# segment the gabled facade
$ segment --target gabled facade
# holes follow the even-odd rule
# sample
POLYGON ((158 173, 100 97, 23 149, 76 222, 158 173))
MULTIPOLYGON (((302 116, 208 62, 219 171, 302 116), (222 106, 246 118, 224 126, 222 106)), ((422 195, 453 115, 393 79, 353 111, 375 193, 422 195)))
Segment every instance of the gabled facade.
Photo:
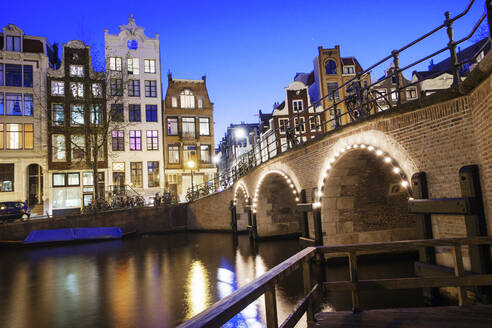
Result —
POLYGON ((165 155, 166 188, 178 196, 181 201, 185 201, 187 191, 192 185, 196 185, 214 179, 216 172, 216 167, 212 160, 214 151, 213 104, 210 100, 207 89, 205 75, 201 80, 175 79, 169 73, 168 78, 168 88, 164 102, 166 134, 164 151, 165 155), (192 170, 188 164, 191 160, 195 164, 192 170))
POLYGON ((44 37, 31 36, 24 34, 23 30, 12 24, 2 27, 0 37, 0 201, 26 201, 30 206, 33 214, 43 215, 48 207, 49 191, 48 193, 49 180, 47 175, 48 169, 47 156, 48 138, 46 116, 46 74, 48 69, 57 62, 55 53, 44 37))
POLYGON ((100 194, 104 196, 105 182, 107 175, 107 149, 101 139, 105 137, 99 129, 106 124, 106 80, 103 72, 95 72, 92 66, 91 49, 81 41, 73 40, 63 46, 62 62, 58 69, 49 69, 47 76, 47 115, 48 141, 47 158, 49 172, 46 183, 50 188, 49 212, 53 214, 60 214, 80 211, 83 206, 90 204, 94 196, 95 184, 99 190, 100 194), (92 166, 94 147, 98 148, 97 157, 98 177, 94 179, 92 166))
POLYGON ((109 155, 109 182, 114 194, 123 191, 135 192, 145 197, 148 203, 157 192, 162 192, 164 187, 163 124, 161 70, 159 37, 156 33, 154 39, 146 36, 142 27, 136 25, 134 17, 130 15, 128 24, 120 26, 119 34, 111 34, 105 29, 105 52, 108 92, 108 111, 111 117, 112 131, 108 141, 109 155))
POLYGON ((397 82, 398 76, 400 79, 400 88, 404 88, 400 92, 401 103, 415 100, 419 98, 419 90, 417 85, 412 85, 412 81, 405 78, 402 73, 394 76, 394 67, 392 62, 389 68, 385 71, 385 75, 378 80, 379 82, 376 81, 371 89, 377 91, 379 108, 381 110, 385 110, 398 105, 397 82))

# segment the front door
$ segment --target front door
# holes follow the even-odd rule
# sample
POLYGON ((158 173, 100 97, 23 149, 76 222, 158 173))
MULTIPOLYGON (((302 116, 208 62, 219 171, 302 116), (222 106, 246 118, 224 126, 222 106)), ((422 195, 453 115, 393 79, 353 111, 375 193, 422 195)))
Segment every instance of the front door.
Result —
POLYGON ((43 181, 42 168, 37 164, 31 164, 28 168, 28 197, 27 201, 29 206, 33 207, 37 204, 42 204, 42 199, 43 181))
POLYGON ((116 194, 123 194, 125 190, 125 173, 123 172, 113 172, 113 193, 116 194))

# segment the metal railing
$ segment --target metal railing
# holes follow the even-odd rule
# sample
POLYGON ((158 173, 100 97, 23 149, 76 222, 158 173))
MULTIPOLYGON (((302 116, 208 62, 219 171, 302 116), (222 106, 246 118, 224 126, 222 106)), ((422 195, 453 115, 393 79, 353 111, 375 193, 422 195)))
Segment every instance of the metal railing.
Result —
POLYGON ((491 5, 487 2, 486 11, 481 16, 468 35, 456 42, 453 38, 453 23, 467 14, 475 1, 472 0, 463 12, 451 18, 449 12, 445 12, 445 20, 441 25, 410 43, 398 49, 363 71, 358 73, 335 89, 331 93, 324 96, 303 110, 307 113, 312 109, 312 114, 304 123, 300 120, 299 115, 290 117, 285 125, 274 128, 262 134, 259 141, 255 143, 250 151, 235 159, 235 164, 225 172, 202 184, 194 186, 193 190, 188 190, 189 200, 194 200, 208 194, 221 191, 228 188, 238 179, 257 166, 300 144, 307 142, 308 128, 311 133, 315 132, 315 137, 319 137, 366 117, 371 116, 383 111, 391 111, 407 101, 405 93, 409 87, 416 86, 421 80, 403 84, 403 73, 430 59, 443 53, 449 51, 452 66, 444 71, 435 72, 425 79, 432 78, 438 76, 444 72, 450 71, 453 76, 453 82, 450 88, 457 88, 462 81, 461 70, 464 65, 472 63, 484 48, 490 45, 491 39, 490 34, 484 46, 470 58, 463 58, 461 63, 456 52, 456 47, 471 38, 485 19, 492 13, 491 5), (400 67, 400 55, 412 47, 434 35, 445 28, 448 39, 446 46, 405 66, 400 67), (374 82, 368 83, 364 86, 362 82, 375 68, 379 67, 391 59, 393 68, 391 73, 374 82), (393 79, 395 83, 394 89, 385 95, 376 89, 387 79, 393 79), (325 101, 332 103, 326 108, 322 107, 325 101), (339 97, 343 90, 348 94, 343 98, 339 97), (396 105, 389 101, 389 97, 395 99, 396 105))
POLYGON ((220 327, 264 294, 266 317, 266 328, 279 328, 278 321, 276 299, 276 285, 287 276, 302 267, 304 295, 293 311, 279 327, 294 327, 305 312, 308 324, 315 321, 315 313, 319 312, 324 292, 345 290, 351 292, 352 298, 352 308, 354 312, 359 312, 362 308, 359 295, 360 290, 395 289, 413 289, 437 287, 457 287, 459 307, 467 304, 465 287, 492 285, 492 274, 465 274, 461 250, 463 246, 470 245, 487 245, 492 244, 492 237, 477 237, 473 238, 456 238, 429 240, 415 240, 332 246, 307 247, 254 280, 177 327, 179 328, 220 327), (454 275, 446 276, 416 277, 362 280, 358 280, 359 272, 357 262, 357 256, 368 252, 389 252, 415 250, 428 247, 444 247, 451 247, 454 266, 454 275), (312 271, 315 257, 322 258, 326 254, 335 254, 348 257, 349 269, 349 281, 325 281, 323 274, 314 282, 312 271))

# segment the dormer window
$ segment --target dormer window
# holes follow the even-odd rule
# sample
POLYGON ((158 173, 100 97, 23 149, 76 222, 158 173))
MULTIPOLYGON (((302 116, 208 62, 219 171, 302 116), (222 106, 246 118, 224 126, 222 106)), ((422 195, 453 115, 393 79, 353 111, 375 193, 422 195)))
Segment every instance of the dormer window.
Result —
POLYGON ((343 69, 343 74, 346 75, 355 75, 355 67, 353 66, 344 66, 343 69))
POLYGON ((84 75, 84 67, 81 65, 70 65, 70 76, 79 77, 83 77, 84 75))
POLYGON ((6 50, 8 51, 12 51, 21 52, 21 37, 19 36, 11 36, 7 35, 6 38, 6 50))
POLYGON ((181 108, 195 108, 195 105, 194 96, 191 90, 187 89, 185 89, 181 92, 180 96, 181 108))

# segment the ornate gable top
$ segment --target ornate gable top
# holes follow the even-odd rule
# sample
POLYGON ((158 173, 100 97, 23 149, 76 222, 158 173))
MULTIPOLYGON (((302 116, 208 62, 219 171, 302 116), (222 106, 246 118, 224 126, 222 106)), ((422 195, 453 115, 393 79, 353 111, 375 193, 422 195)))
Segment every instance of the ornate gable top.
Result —
POLYGON ((11 24, 9 24, 2 29, 4 33, 12 35, 22 35, 24 34, 23 30, 16 26, 17 25, 11 24))
POLYGON ((134 15, 130 14, 127 25, 121 25, 119 26, 120 30, 120 33, 125 32, 129 33, 132 36, 140 35, 145 38, 144 32, 144 28, 141 27, 136 25, 134 15))

